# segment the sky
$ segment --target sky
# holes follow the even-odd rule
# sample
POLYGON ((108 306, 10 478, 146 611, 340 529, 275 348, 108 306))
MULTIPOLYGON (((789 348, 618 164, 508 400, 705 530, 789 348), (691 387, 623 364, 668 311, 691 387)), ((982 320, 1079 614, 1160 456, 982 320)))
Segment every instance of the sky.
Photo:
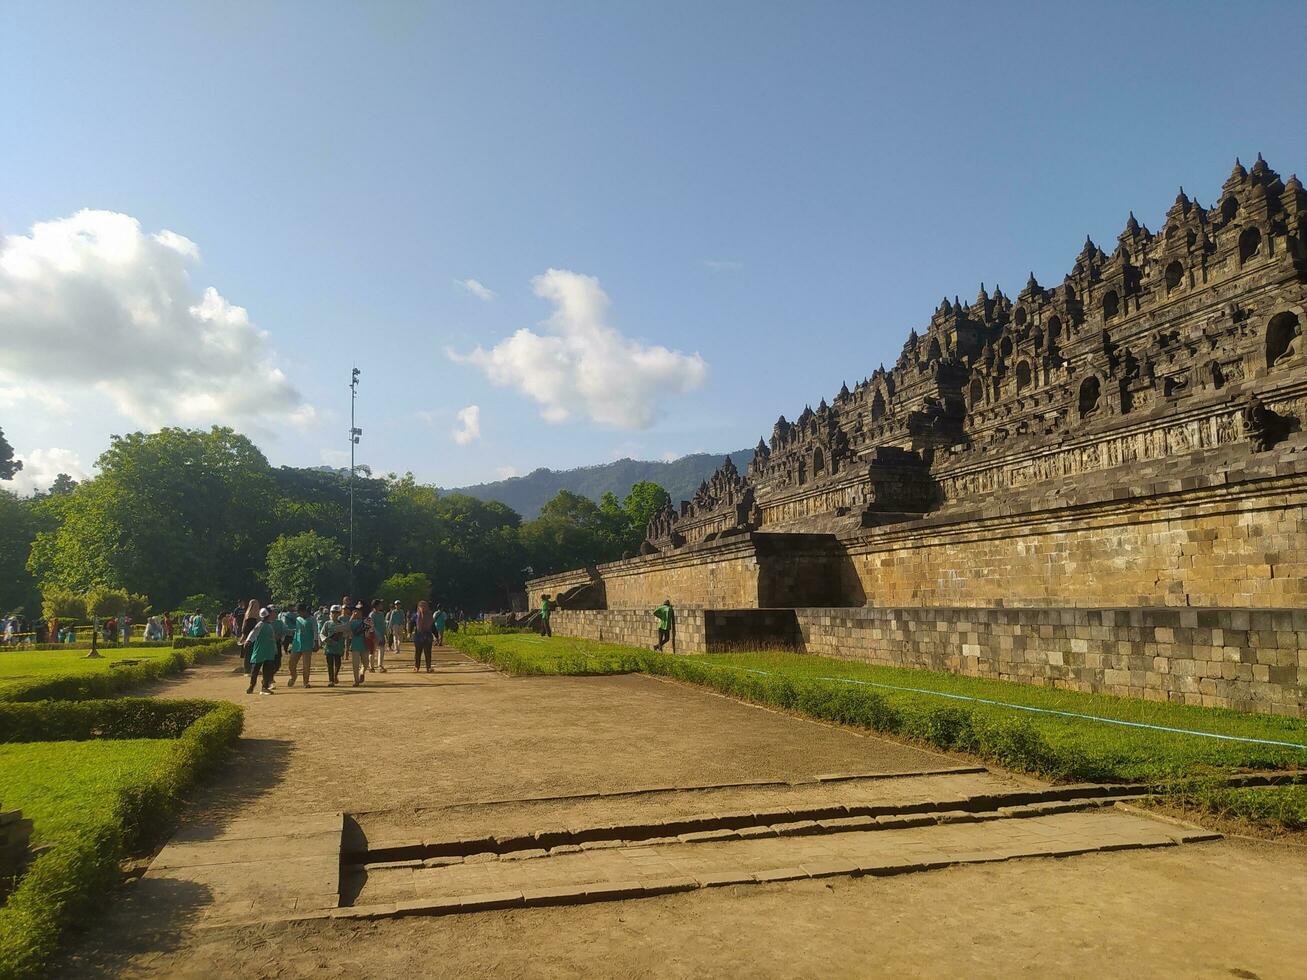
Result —
POLYGON ((943 296, 973 298, 982 282, 1015 295, 1031 272, 1046 286, 1061 281, 1088 234, 1110 250, 1130 211, 1155 230, 1180 187, 1210 206, 1236 157, 1307 175, 1307 129, 1301 124, 1307 6, 1301 3, 916 4, 721 2, 59 3, 0 6, 0 426, 27 466, 14 487, 31 492, 62 471, 85 477, 113 434, 170 425, 228 424, 252 437, 275 465, 346 465, 350 367, 358 365, 359 462, 447 487, 628 456, 651 459, 752 446, 772 425, 895 360, 910 329, 923 327, 943 296))

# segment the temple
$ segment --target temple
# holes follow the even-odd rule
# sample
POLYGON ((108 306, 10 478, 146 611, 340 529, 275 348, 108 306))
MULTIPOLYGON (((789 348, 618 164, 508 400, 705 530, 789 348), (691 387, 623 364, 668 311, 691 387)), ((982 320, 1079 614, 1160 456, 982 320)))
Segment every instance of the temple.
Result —
POLYGON ((1296 176, 1284 180, 1259 156, 1249 169, 1237 162, 1210 208, 1180 191, 1155 234, 1131 214, 1110 252, 1087 238, 1067 276, 1049 288, 1030 278, 1014 297, 982 286, 970 303, 945 297, 923 328, 911 331, 897 360, 790 419, 779 417, 742 474, 729 460, 688 500, 655 514, 638 557, 528 583, 533 599, 548 591, 564 595, 556 631, 643 641, 648 608, 668 594, 681 605, 682 648, 702 650, 762 642, 879 662, 910 664, 1190 702, 1303 714, 1307 668, 1297 651, 1307 647, 1307 435, 1307 360, 1302 333, 1307 285, 1307 193, 1296 176))

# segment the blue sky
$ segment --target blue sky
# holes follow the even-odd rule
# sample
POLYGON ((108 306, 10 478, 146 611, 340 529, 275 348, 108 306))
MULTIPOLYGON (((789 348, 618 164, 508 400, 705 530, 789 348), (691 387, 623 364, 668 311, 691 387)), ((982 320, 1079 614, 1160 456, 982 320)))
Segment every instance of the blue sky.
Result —
POLYGON ((529 470, 751 446, 775 421, 894 360, 910 328, 922 326, 943 295, 973 298, 981 281, 1015 294, 1032 269, 1042 283, 1060 282, 1087 234, 1112 244, 1130 210, 1155 229, 1180 186, 1209 205, 1237 155, 1307 172, 1307 129, 1301 124, 1307 4, 1147 4, 402 3, 44 4, 5 7, 0 28, 0 235, 0 424, 33 473, 92 463, 111 433, 171 423, 228 422, 252 434, 275 464, 337 463, 346 438, 349 365, 360 364, 361 461, 448 486, 529 470))

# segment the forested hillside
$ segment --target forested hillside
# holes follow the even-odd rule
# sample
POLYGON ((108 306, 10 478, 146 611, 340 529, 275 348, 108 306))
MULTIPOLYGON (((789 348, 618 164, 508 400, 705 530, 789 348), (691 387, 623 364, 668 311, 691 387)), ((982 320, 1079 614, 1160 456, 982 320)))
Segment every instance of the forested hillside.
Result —
MULTIPOLYGON (((643 461, 624 458, 605 464, 566 470, 538 469, 525 476, 459 488, 447 492, 466 494, 481 500, 502 502, 527 520, 536 517, 543 505, 563 489, 598 502, 608 491, 623 499, 635 484, 645 481, 655 483, 666 490, 674 503, 692 497, 697 487, 723 463, 726 454, 699 453, 685 456, 670 462, 643 461)), ((737 467, 743 472, 752 456, 752 450, 740 450, 729 454, 737 467)))

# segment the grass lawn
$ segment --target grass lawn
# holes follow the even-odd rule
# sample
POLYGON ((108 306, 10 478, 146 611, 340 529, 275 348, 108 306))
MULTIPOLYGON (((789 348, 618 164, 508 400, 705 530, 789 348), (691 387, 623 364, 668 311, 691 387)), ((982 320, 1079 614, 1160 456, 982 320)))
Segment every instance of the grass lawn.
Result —
POLYGON ((1307 720, 1116 697, 923 670, 873 666, 811 655, 769 652, 669 656, 622 645, 559 637, 546 639, 530 633, 459 637, 455 643, 511 672, 580 674, 643 671, 676 677, 752 700, 830 720, 864 727, 994 759, 1005 765, 1060 779, 1167 782, 1210 774, 1243 770, 1307 768, 1307 749, 1207 737, 1197 733, 1307 745, 1307 720), (1095 719, 1108 719, 1186 730, 1182 734, 1128 726, 1095 719), (1019 706, 1097 717, 1081 718, 1024 710, 1019 706))
POLYGON ((169 739, 132 739, 19 743, 0 746, 0 808, 19 809, 34 822, 33 841, 48 844, 91 823, 99 823, 111 815, 121 787, 137 780, 154 768, 177 743, 169 739))
POLYGON ((111 669, 109 665, 115 661, 158 659, 168 656, 172 651, 171 646, 143 647, 101 647, 103 659, 86 659, 86 650, 12 651, 0 650, 0 692, 19 683, 56 675, 106 673, 111 669))

